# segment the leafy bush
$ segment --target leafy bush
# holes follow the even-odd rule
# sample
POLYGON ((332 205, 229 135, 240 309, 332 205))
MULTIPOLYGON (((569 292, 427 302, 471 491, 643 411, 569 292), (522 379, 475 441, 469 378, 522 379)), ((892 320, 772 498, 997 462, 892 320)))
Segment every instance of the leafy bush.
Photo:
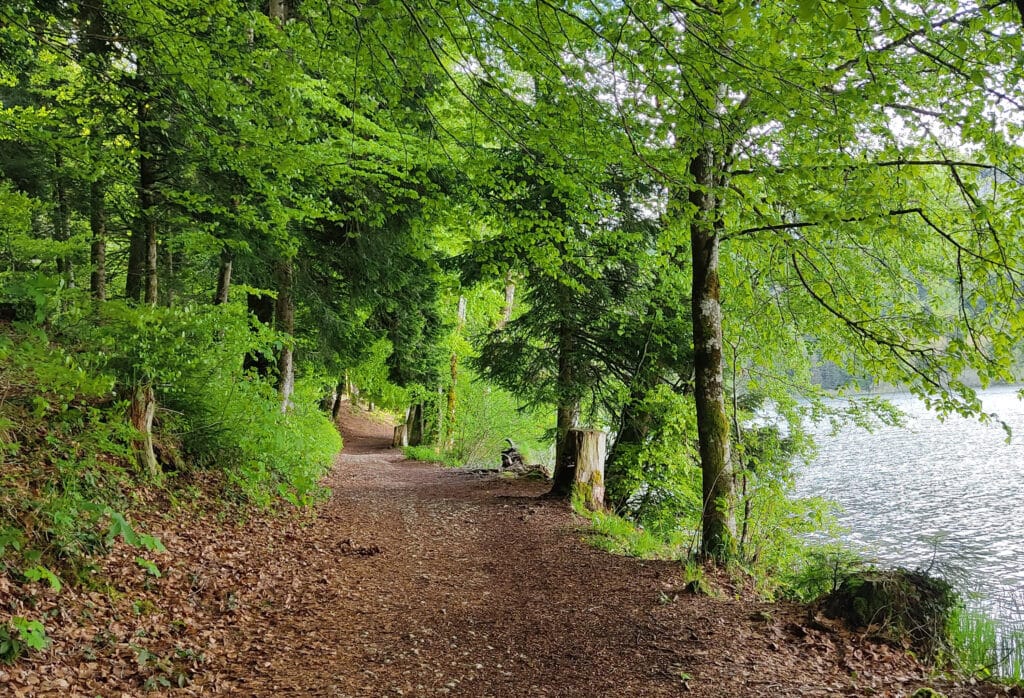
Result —
POLYGON ((445 454, 439 454, 435 448, 431 446, 408 446, 403 448, 403 453, 407 459, 424 462, 445 463, 449 465, 457 465, 457 463, 446 462, 444 459, 445 454))
POLYGON ((837 591, 842 582, 854 573, 868 568, 869 564, 861 555, 846 548, 838 543, 816 544, 801 541, 802 545, 796 546, 791 555, 785 558, 785 564, 777 568, 775 577, 770 581, 774 588, 785 596, 805 602, 812 602, 837 591))
MULTIPOLYGON (((778 426, 753 418, 760 401, 751 394, 740 402, 742 432, 733 436, 733 463, 737 486, 737 517, 740 564, 756 579, 763 593, 813 599, 827 589, 830 571, 816 556, 838 554, 833 550, 823 551, 807 535, 829 529, 834 523, 828 503, 818 499, 796 499, 792 497, 794 461, 803 456, 810 444, 797 425, 778 426)), ((658 386, 631 408, 642 416, 646 431, 640 443, 616 443, 607 472, 608 500, 616 506, 617 513, 642 528, 645 535, 656 535, 672 550, 685 541, 694 550, 699 540, 703 500, 693 397, 675 393, 667 386, 658 386)))
MULTIPOLYGON (((140 481, 149 483, 135 462, 132 443, 138 436, 127 420, 128 399, 137 384, 152 386, 158 403, 153 435, 163 469, 172 475, 198 468, 218 470, 236 498, 266 506, 280 497, 296 505, 308 504, 322 492, 318 482, 340 447, 340 437, 328 418, 317 409, 320 382, 309 376, 298 380, 292 408, 283 413, 277 392, 267 382, 243 372, 243 357, 251 351, 270 351, 277 335, 260 326, 252 328, 242 305, 168 308, 134 307, 111 301, 99 307, 53 304, 28 281, 24 287, 10 286, 4 290, 11 302, 43 309, 24 323, 4 326, 0 338, 0 387, 6 395, 0 409, 0 569, 14 570, 26 579, 60 584, 53 570, 74 569, 121 537, 130 544, 153 549, 159 542, 135 531, 123 512, 131 510, 138 496, 140 481)), ((162 484, 172 488, 174 477, 162 484)))
POLYGON ((671 536, 682 530, 699 530, 702 501, 700 471, 697 450, 696 417, 692 400, 675 393, 666 386, 660 386, 648 394, 635 409, 646 416, 648 431, 642 444, 616 444, 606 479, 609 501, 621 503, 619 513, 643 525, 645 529, 660 535, 671 536))
POLYGON ((298 379, 291 409, 283 412, 277 391, 267 383, 243 372, 243 359, 248 353, 270 353, 280 338, 261 324, 251 323, 242 304, 169 308, 135 308, 108 302, 103 308, 99 323, 80 335, 93 350, 93 360, 115 374, 124 388, 141 381, 155 387, 162 435, 171 442, 179 441, 193 466, 224 471, 233 490, 243 498, 266 507, 278 496, 298 506, 311 502, 320 492, 318 482, 342 445, 336 430, 319 408, 321 382, 312 376, 298 379))
POLYGON ((507 447, 506 438, 512 439, 528 463, 550 464, 552 456, 549 450, 553 440, 550 435, 554 425, 554 412, 527 408, 508 392, 476 379, 467 369, 460 378, 457 389, 458 417, 453 431, 454 446, 443 461, 480 467, 497 467, 500 463, 500 452, 507 447))
POLYGON ((11 664, 28 651, 40 651, 49 646, 50 641, 41 622, 36 620, 29 620, 20 616, 15 616, 7 623, 0 626, 0 662, 11 664))

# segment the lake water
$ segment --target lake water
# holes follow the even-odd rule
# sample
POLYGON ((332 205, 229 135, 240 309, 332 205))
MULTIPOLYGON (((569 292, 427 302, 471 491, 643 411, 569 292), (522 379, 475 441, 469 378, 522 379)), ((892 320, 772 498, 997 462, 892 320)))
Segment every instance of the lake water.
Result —
POLYGON ((1013 440, 1007 445, 1005 432, 998 423, 982 424, 975 420, 953 417, 940 421, 910 395, 892 395, 890 400, 908 414, 905 427, 881 427, 871 432, 850 426, 833 436, 823 429, 817 436, 819 447, 817 459, 800 470, 796 487, 799 496, 821 496, 842 506, 839 521, 847 530, 844 540, 886 564, 933 570, 962 590, 979 592, 974 602, 1004 622, 1004 627, 1024 628, 1024 404, 1016 397, 1018 388, 1006 387, 981 392, 985 412, 994 412, 1013 429, 1013 440))

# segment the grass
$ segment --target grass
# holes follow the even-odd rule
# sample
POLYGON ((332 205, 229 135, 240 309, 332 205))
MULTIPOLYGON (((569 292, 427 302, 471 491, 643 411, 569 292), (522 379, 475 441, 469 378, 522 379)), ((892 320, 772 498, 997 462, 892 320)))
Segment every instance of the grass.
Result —
POLYGON ((983 610, 960 604, 956 608, 951 616, 948 627, 951 661, 955 669, 966 674, 986 679, 994 679, 1014 685, 1024 685, 1024 631, 1019 628, 1008 629, 983 610))
POLYGON ((409 446, 403 447, 403 453, 407 459, 412 460, 431 463, 439 463, 453 467, 460 465, 449 452, 440 452, 433 446, 420 445, 422 446, 409 446))
POLYGON ((681 560, 687 557, 693 538, 683 532, 667 537, 649 532, 642 527, 629 520, 611 513, 596 511, 589 511, 582 503, 574 498, 573 505, 575 512, 591 521, 591 528, 586 533, 589 544, 599 549, 615 554, 644 559, 681 560))

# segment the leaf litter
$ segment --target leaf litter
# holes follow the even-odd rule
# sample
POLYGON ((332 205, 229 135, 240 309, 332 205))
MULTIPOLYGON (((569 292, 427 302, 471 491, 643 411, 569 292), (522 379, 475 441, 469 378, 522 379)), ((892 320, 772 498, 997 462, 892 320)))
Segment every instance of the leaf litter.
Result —
POLYGON ((541 499, 544 483, 474 475, 407 460, 390 447, 390 428, 351 411, 341 417, 346 447, 326 482, 334 494, 312 514, 268 515, 221 521, 216 514, 186 509, 144 517, 140 527, 160 537, 168 551, 146 554, 140 564, 137 550, 120 544, 96 563, 95 584, 65 585, 59 595, 43 582, 17 586, 0 575, 0 623, 16 615, 44 621, 51 644, 10 666, 0 665, 0 695, 18 698, 170 695, 177 696, 697 696, 908 696, 920 686, 931 686, 950 696, 1022 695, 994 684, 938 680, 903 650, 821 620, 803 605, 760 602, 741 592, 715 597, 673 593, 684 585, 681 565, 617 557, 586 546, 581 522, 563 504, 541 499))

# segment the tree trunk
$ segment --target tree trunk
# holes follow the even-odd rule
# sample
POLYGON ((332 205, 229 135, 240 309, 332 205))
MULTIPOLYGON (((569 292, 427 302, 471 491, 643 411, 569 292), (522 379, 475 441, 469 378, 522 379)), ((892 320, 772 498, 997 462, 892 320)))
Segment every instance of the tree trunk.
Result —
POLYGON ((91 182, 90 189, 90 228, 92 237, 90 249, 90 263, 91 267, 90 284, 90 293, 95 300, 102 301, 106 300, 106 216, 105 201, 106 185, 102 179, 98 178, 91 182))
POLYGON ((731 464, 729 426, 726 412, 724 385, 722 316, 718 267, 720 241, 718 204, 714 190, 716 182, 716 167, 714 150, 706 145, 690 163, 690 172, 695 182, 688 199, 695 210, 691 224, 692 282, 691 294, 694 352, 695 398, 702 477, 703 501, 701 555, 722 562, 736 555, 735 488, 731 464))
MULTIPOLYGON (((450 383, 448 387, 446 403, 446 415, 443 442, 440 446, 445 449, 450 449, 454 447, 455 426, 456 422, 458 365, 459 359, 457 352, 453 350, 450 357, 450 383)), ((467 300, 464 295, 459 297, 457 334, 461 335, 466 320, 467 308, 467 300)))
POLYGON ((344 378, 339 381, 335 389, 335 399, 331 409, 331 415, 334 422, 338 422, 343 401, 345 396, 347 384, 347 379, 344 378))
POLYGON ((502 318, 499 322, 497 329, 503 329, 511 319, 513 311, 516 286, 511 270, 506 274, 505 289, 505 299, 502 318))
MULTIPOLYGON (((54 154, 55 175, 54 180, 54 190, 56 202, 54 234, 54 238, 57 242, 66 243, 71 239, 70 220, 71 216, 67 188, 67 180, 64 170, 64 160, 62 155, 59 151, 54 154)), ((56 259, 57 272, 65 281, 67 288, 74 288, 74 271, 72 261, 65 248, 56 259)))
POLYGON ((129 414, 130 422, 138 433, 133 443, 133 448, 138 463, 143 472, 152 480, 159 479, 162 474, 161 469, 154 452, 152 430, 156 404, 153 387, 148 385, 137 385, 133 391, 129 414))
POLYGON ((571 328, 564 322, 560 328, 558 344, 558 362, 557 389, 558 398, 556 426, 555 462, 552 488, 547 496, 562 498, 567 498, 571 495, 574 478, 575 460, 566 448, 569 431, 576 427, 579 408, 579 402, 571 396, 574 391, 574 368, 572 358, 574 339, 571 328))
MULTIPOLYGON (((89 142, 90 159, 94 177, 90 184, 89 200, 91 240, 90 249, 90 293, 93 299, 99 301, 106 301, 106 245, 107 233, 106 196, 107 180, 104 172, 104 132, 101 125, 97 124, 92 127, 89 142)), ((108 38, 111 33, 104 19, 102 2, 94 3, 79 3, 79 22, 81 30, 81 45, 85 53, 82 63, 87 67, 91 66, 99 74, 105 74, 109 65, 108 52, 108 38)))
POLYGON ((581 497, 584 504, 591 511, 603 510, 605 489, 604 478, 604 470, 606 450, 606 435, 605 431, 573 429, 567 435, 565 450, 565 459, 571 459, 574 464, 573 492, 581 497))
POLYGON ((275 307, 275 329, 287 336, 278 358, 278 388, 282 403, 282 411, 286 411, 292 407, 291 397, 294 392, 294 350, 293 346, 294 326, 294 313, 293 282, 294 272, 292 260, 280 260, 277 265, 276 273, 278 289, 278 295, 275 307))
MULTIPOLYGON (((247 294, 247 311, 254 316, 256 320, 264 325, 270 325, 273 320, 274 312, 274 300, 267 295, 247 294)), ((244 359, 243 369, 247 371, 254 370, 259 377, 266 378, 269 374, 270 362, 267 356, 261 352, 249 352, 244 359)))
POLYGON ((180 261, 169 247, 165 246, 163 267, 165 276, 164 282, 160 284, 164 296, 163 303, 166 307, 172 307, 175 301, 176 271, 176 262, 180 261))
POLYGON ((410 410, 406 424, 408 434, 407 441, 407 445, 412 446, 421 446, 423 438, 423 403, 416 403, 410 410))
POLYGON ((233 253, 226 247, 220 252, 220 263, 216 290, 213 299, 213 305, 222 305, 228 302, 230 291, 230 287, 233 263, 233 253))
POLYGON ((126 281, 126 297, 130 300, 155 304, 157 300, 158 281, 157 276, 157 227, 155 215, 157 169, 154 154, 156 145, 152 126, 147 123, 150 117, 148 104, 143 96, 137 106, 139 156, 138 161, 138 192, 139 214, 138 225, 133 229, 130 242, 128 266, 126 281))
POLYGON ((129 244, 129 250, 125 283, 125 296, 129 301, 141 302, 143 297, 143 290, 145 275, 145 264, 146 250, 144 227, 141 214, 132 229, 129 244))
POLYGON ((149 116, 148 109, 145 104, 141 104, 139 110, 140 156, 139 160, 140 182, 140 208, 141 212, 145 254, 145 303, 155 305, 158 299, 158 249, 156 211, 157 165, 154 155, 157 146, 152 126, 147 123, 149 116))
POLYGON ((394 448, 400 448, 409 446, 408 429, 406 424, 399 424, 394 427, 392 446, 394 448))
POLYGON ((290 7, 287 0, 269 0, 268 9, 268 16, 283 23, 288 19, 290 7))

